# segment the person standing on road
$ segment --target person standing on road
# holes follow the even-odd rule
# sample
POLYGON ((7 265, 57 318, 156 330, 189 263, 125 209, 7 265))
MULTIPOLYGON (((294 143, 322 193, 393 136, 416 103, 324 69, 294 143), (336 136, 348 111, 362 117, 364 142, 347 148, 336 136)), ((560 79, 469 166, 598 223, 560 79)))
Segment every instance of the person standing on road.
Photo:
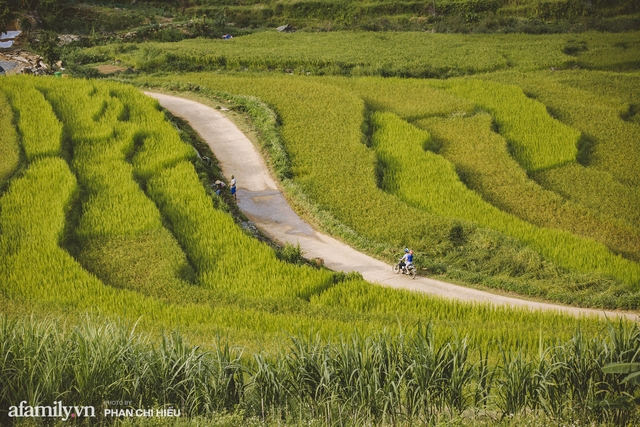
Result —
POLYGON ((230 191, 234 198, 234 200, 237 200, 236 191, 236 180, 234 176, 234 175, 231 176, 230 187, 230 191))

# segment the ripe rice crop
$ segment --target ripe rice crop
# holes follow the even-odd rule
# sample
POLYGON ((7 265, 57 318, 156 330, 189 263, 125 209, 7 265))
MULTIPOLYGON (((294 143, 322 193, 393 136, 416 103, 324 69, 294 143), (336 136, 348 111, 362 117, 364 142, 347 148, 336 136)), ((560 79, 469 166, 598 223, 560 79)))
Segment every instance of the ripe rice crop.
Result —
MULTIPOLYGON (((640 145, 636 144, 640 136, 640 128, 634 123, 621 119, 629 105, 619 99, 598 95, 590 90, 574 88, 562 81, 582 80, 580 69, 561 73, 545 74, 531 74, 524 78, 519 75, 506 74, 499 77, 501 82, 509 81, 520 86, 550 108, 559 119, 586 135, 587 139, 582 141, 578 161, 585 166, 611 174, 613 178, 625 185, 636 187, 640 186, 640 145)), ((600 92, 607 90, 606 86, 595 91, 600 92)))
POLYGON ((258 96, 271 105, 276 105, 276 110, 288 124, 280 129, 292 166, 291 171, 297 183, 333 215, 339 217, 350 228, 374 240, 400 246, 407 242, 430 241, 441 233, 432 226, 443 223, 439 219, 406 206, 380 190, 375 183, 376 163, 374 153, 362 144, 362 122, 365 110, 361 99, 340 89, 316 81, 304 81, 278 77, 266 80, 259 77, 242 78, 224 77, 219 79, 197 74, 192 81, 229 92, 258 96), (411 218, 416 227, 402 229, 402 234, 395 228, 388 227, 380 218, 397 218, 399 223, 408 223, 401 218, 411 218), (321 118, 316 111, 324 111, 321 118))
POLYGON ((133 133, 128 122, 121 126, 118 119, 128 107, 116 97, 111 97, 103 86, 99 91, 95 84, 87 83, 75 83, 65 83, 66 87, 47 90, 47 95, 59 117, 64 120, 68 135, 74 146, 72 164, 86 193, 82 206, 82 212, 76 232, 81 239, 103 236, 130 235, 162 227, 161 216, 152 201, 148 199, 138 184, 134 180, 133 166, 125 160, 134 153, 135 143, 133 133))
MULTIPOLYGON (((481 151, 476 145, 479 141, 468 143, 469 135, 477 139, 480 134, 489 133, 489 128, 471 129, 467 125, 464 132, 457 131, 448 135, 458 141, 457 147, 467 153, 464 158, 452 154, 450 141, 439 138, 432 142, 433 149, 443 150, 446 146, 450 149, 439 152, 456 164, 456 171, 463 176, 464 182, 480 193, 493 204, 537 225, 561 228, 583 236, 595 238, 618 252, 633 257, 640 246, 629 237, 637 233, 624 224, 614 225, 619 222, 611 218, 599 219, 583 207, 567 205, 563 198, 541 188, 527 177, 525 173, 513 160, 507 151, 504 139, 496 134, 488 139, 496 142, 497 146, 488 151, 486 144, 481 151), (476 168, 470 164, 469 160, 487 156, 494 156, 479 163, 476 168), (494 155, 498 146, 500 151, 499 160, 494 155)), ((391 111, 408 121, 416 121, 419 126, 423 117, 438 116, 467 117, 477 109, 471 101, 452 96, 431 82, 406 79, 354 79, 327 77, 322 80, 358 94, 364 99, 368 107, 380 111, 391 111)), ((447 123, 452 129, 456 127, 455 121, 440 121, 441 125, 447 123)), ((517 97, 524 97, 523 93, 515 90, 517 97)), ((550 120, 548 114, 544 112, 545 120, 550 120)), ((501 85, 496 85, 495 90, 500 90, 501 85)))
MULTIPOLYGON (((71 171, 63 159, 53 157, 31 162, 23 175, 11 181, 9 189, 0 200, 0 229, 12 231, 1 235, 0 278, 2 296, 19 305, 74 316, 86 310, 97 310, 106 316, 122 316, 133 321, 141 316, 140 327, 149 330, 180 328, 200 343, 210 343, 210 337, 218 332, 252 348, 276 348, 284 335, 313 330, 328 338, 358 330, 365 333, 386 327, 395 331, 401 326, 432 319, 434 329, 445 335, 470 332, 470 342, 485 345, 499 337, 505 346, 536 347, 541 331, 551 339, 568 336, 578 320, 555 314, 455 303, 409 292, 401 292, 370 285, 357 278, 345 278, 330 272, 298 267, 280 262, 271 249, 247 236, 224 211, 216 210, 190 163, 182 161, 152 176, 145 186, 180 244, 169 247, 161 243, 173 238, 165 228, 142 229, 129 236, 127 226, 115 227, 116 235, 103 236, 98 233, 79 240, 76 260, 64 248, 78 225, 69 218, 77 194, 110 191, 109 175, 102 170, 124 162, 131 145, 127 140, 107 137, 107 117, 124 117, 122 112, 130 110, 128 124, 132 126, 134 114, 144 118, 145 111, 157 118, 155 101, 135 103, 136 92, 130 92, 132 100, 116 95, 126 90, 118 84, 69 80, 55 85, 44 79, 32 79, 52 104, 74 146, 71 171), (190 278, 181 275, 187 258, 193 267, 190 278), (81 138, 91 134, 93 145, 81 138), (63 106, 64 95, 74 102, 63 106), (95 117, 99 119, 95 129, 90 126, 95 117), (470 318, 476 319, 470 331, 468 324, 470 318), (83 119, 83 111, 87 111, 91 119, 83 119), (86 269, 96 273, 101 280, 88 273, 86 269)), ((584 319, 580 321, 589 331, 601 325, 597 319, 584 319)), ((115 173, 124 169, 114 167, 114 181, 128 187, 115 173)), ((122 121, 109 119, 118 130, 122 121)), ((138 209, 133 205, 119 209, 138 209)))
MULTIPOLYGON (((78 191, 76 181, 63 160, 59 158, 48 158, 36 163, 32 163, 25 176, 13 182, 8 193, 2 199, 2 215, 0 228, 8 231, 2 235, 3 271, 3 294, 20 301, 29 300, 39 303, 75 305, 79 311, 95 305, 107 313, 149 314, 150 319, 161 319, 177 327, 182 322, 181 318, 191 319, 186 323, 202 324, 203 319, 214 320, 210 308, 198 301, 198 305, 187 303, 181 306, 170 306, 165 303, 124 291, 117 291, 105 286, 87 272, 58 245, 63 239, 63 233, 68 232, 65 215, 74 196, 78 191), (59 187, 66 182, 65 191, 59 187)), ((60 109, 62 98, 56 98, 54 86, 43 89, 54 102, 60 116, 64 118, 70 138, 77 141, 74 160, 91 191, 98 194, 111 192, 109 209, 92 211, 88 214, 104 215, 117 224, 106 237, 112 238, 132 232, 143 233, 143 237, 148 238, 147 228, 132 231, 129 224, 119 225, 118 221, 126 218, 126 212, 135 210, 141 202, 150 203, 137 185, 138 196, 125 200, 132 204, 114 203, 112 183, 128 186, 127 182, 134 183, 129 169, 129 180, 112 179, 100 168, 108 168, 112 174, 118 171, 118 159, 124 160, 125 154, 112 139, 99 139, 110 134, 103 120, 103 129, 92 129, 90 121, 97 119, 88 105, 89 122, 83 135, 80 119, 86 104, 83 100, 87 93, 93 94, 95 102, 97 92, 80 84, 76 96, 71 96, 74 91, 71 81, 66 88, 60 88, 62 93, 66 90, 72 105, 65 110, 60 109), (111 141, 111 152, 100 145, 111 141)), ((317 276, 320 283, 331 282, 333 275, 329 273, 317 273, 309 269, 296 269, 291 265, 293 271, 300 271, 314 281, 317 276)), ((85 224, 85 230, 91 231, 89 243, 105 235, 103 228, 85 224)), ((155 101, 149 103, 145 98, 141 104, 151 107, 152 115, 158 116, 155 101)), ((193 151, 178 148, 169 154, 174 156, 193 151)), ((287 320, 282 322, 267 322, 277 329, 291 321, 287 320)), ((92 254, 81 250, 81 259, 90 259, 92 254)), ((218 317, 230 319, 224 310, 218 310, 218 317)), ((280 264, 271 250, 265 247, 264 250, 271 252, 274 263, 280 264)), ((163 140, 168 141, 176 140, 175 130, 171 129, 174 135, 163 140)), ((159 226, 159 214, 152 202, 153 209, 159 226)), ((236 236, 243 234, 234 224, 236 236)), ((121 111, 115 99, 110 103, 121 111)), ((155 235, 162 240, 172 236, 155 235)), ((167 148, 156 145, 149 150, 167 148)), ((205 193, 196 177, 196 185, 205 193)), ((218 326, 226 324, 229 320, 218 322, 218 326)), ((135 284, 127 283, 126 287, 135 288, 135 284)), ((158 164, 156 158, 149 165, 158 164)), ((168 282, 165 286, 179 284, 168 282)), ((144 110, 136 113, 144 116, 144 110)), ((102 119, 110 114, 101 114, 102 119)), ((146 122, 154 125, 153 119, 146 122)), ((96 251, 104 250, 101 245, 96 251)))
POLYGON ((550 117, 544 105, 534 100, 527 98, 519 87, 490 83, 472 79, 448 81, 444 84, 451 92, 472 101, 482 108, 486 108, 493 115, 500 132, 509 143, 514 157, 527 171, 532 172, 546 169, 574 161, 577 153, 577 145, 580 133, 573 129, 550 117))
MULTIPOLYGON (((483 306, 455 304, 413 293, 377 288, 359 281, 341 283, 341 291, 352 298, 372 291, 374 298, 369 298, 369 305, 389 314, 376 316, 352 309, 350 303, 336 301, 336 292, 331 299, 317 300, 309 306, 304 300, 294 301, 290 308, 286 301, 288 297, 282 287, 272 290, 251 288, 257 283, 237 282, 249 287, 233 290, 228 297, 232 300, 242 293, 259 295, 255 300, 249 300, 248 306, 230 304, 215 294, 190 290, 191 286, 175 289, 158 289, 153 297, 105 286, 87 272, 57 244, 64 229, 65 207, 76 188, 74 177, 61 159, 47 158, 33 163, 22 177, 13 181, 9 190, 0 200, 0 229, 12 231, 0 237, 1 264, 0 275, 1 290, 4 295, 33 307, 58 308, 66 312, 81 313, 86 310, 99 309, 102 314, 122 316, 134 320, 141 316, 140 326, 154 331, 159 327, 182 329, 206 343, 215 331, 227 332, 241 342, 256 348, 261 345, 274 346, 273 342, 286 331, 291 334, 313 329, 329 337, 358 328, 363 331, 371 331, 385 326, 396 328, 398 321, 398 308, 409 301, 414 308, 405 320, 413 323, 428 313, 438 318, 436 331, 451 331, 452 324, 464 331, 468 317, 481 316, 480 324, 493 324, 490 319, 502 319, 496 325, 473 329, 474 341, 486 343, 498 336, 503 337, 505 346, 516 336, 520 345, 535 346, 539 332, 530 326, 540 320, 539 328, 554 330, 554 338, 573 328, 577 320, 552 313, 534 313, 524 310, 494 309, 483 306), (273 306, 265 305, 264 296, 275 298, 277 294, 285 296, 274 300, 280 311, 273 312, 273 306), (522 325, 521 333, 517 335, 515 324, 522 325), (324 320, 313 327, 316 316, 324 320), (504 322, 509 317, 514 323, 504 322)), ((583 320, 590 328, 599 325, 598 320, 583 320)), ((322 273, 321 277, 330 278, 329 273, 322 273)))
MULTIPOLYGON (((210 338, 215 331, 231 330, 257 344, 264 338, 281 334, 287 327, 310 328, 309 321, 302 317, 230 306, 214 308, 210 306, 211 295, 200 295, 197 300, 191 301, 184 294, 175 301, 168 301, 160 296, 167 296, 165 291, 151 298, 129 290, 119 290, 105 285, 87 271, 59 245, 64 232, 67 207, 77 189, 76 181, 63 159, 50 157, 33 162, 21 177, 12 181, 9 189, 0 200, 0 229, 4 231, 0 236, 0 291, 6 297, 35 309, 43 307, 48 311, 62 311, 68 314, 77 314, 96 309, 102 314, 122 316, 131 320, 140 319, 141 326, 156 331, 159 325, 172 329, 188 327, 191 335, 210 338)), ((341 322, 327 321, 327 331, 346 326, 341 322)))
MULTIPOLYGON (((526 34, 436 34, 421 32, 327 32, 313 33, 299 32, 287 34, 268 31, 227 40, 213 40, 193 39, 172 43, 145 43, 141 45, 126 45, 118 44, 89 48, 76 58, 82 62, 94 61, 96 57, 111 61, 118 60, 146 72, 207 69, 266 71, 276 70, 302 74, 324 75, 402 77, 448 77, 513 69, 525 71, 568 67, 576 62, 576 57, 566 54, 564 50, 571 36, 563 34, 538 36, 526 34)), ((609 55, 612 48, 605 48, 596 58, 609 55)))
MULTIPOLYGON (((357 327, 366 332, 386 326, 397 327, 397 310, 402 301, 413 301, 417 308, 406 320, 413 322, 424 313, 437 313, 440 320, 436 330, 451 331, 453 317, 458 327, 465 328, 468 317, 477 315, 486 320, 506 315, 524 326, 521 334, 514 334, 514 325, 506 327, 504 319, 499 321, 501 327, 474 328, 474 337, 482 342, 492 341, 494 336, 502 336, 506 346, 516 335, 519 345, 535 345, 538 341, 538 332, 529 327, 543 317, 540 327, 552 327, 557 338, 560 329, 570 328, 577 320, 551 313, 532 313, 525 310, 492 309, 482 306, 462 305, 452 312, 450 302, 430 299, 424 295, 383 289, 370 291, 380 294, 368 302, 374 306, 382 303, 391 310, 390 316, 373 317, 369 314, 351 310, 348 305, 331 299, 324 303, 318 301, 308 308, 304 301, 294 302, 295 307, 302 305, 306 308, 298 315, 297 310, 287 309, 286 299, 280 298, 275 301, 283 312, 272 313, 269 305, 263 310, 231 305, 208 306, 214 302, 215 294, 194 293, 186 287, 175 294, 161 288, 154 298, 145 297, 135 292, 121 291, 105 286, 82 270, 80 265, 59 248, 55 248, 55 236, 47 237, 42 236, 35 247, 8 257, 3 256, 2 293, 12 298, 28 301, 33 307, 43 303, 50 310, 57 306, 80 313, 93 307, 105 314, 125 315, 130 320, 142 315, 141 326, 155 329, 155 325, 171 328, 183 328, 190 334, 206 341, 213 331, 228 331, 242 342, 257 347, 262 343, 268 345, 285 331, 292 333, 314 329, 326 336, 334 336, 357 327), (315 325, 310 313, 315 313, 323 318, 322 325, 315 325)), ((37 200, 29 205, 29 214, 16 215, 15 223, 2 222, 3 229, 9 225, 22 236, 22 218, 29 218, 46 208, 48 214, 40 217, 52 223, 51 229, 61 229, 61 209, 50 204, 41 208, 40 197, 26 198, 26 201, 37 200)), ((22 187, 31 187, 31 173, 39 172, 39 168, 30 169, 23 181, 15 181, 16 188, 2 199, 2 212, 12 212, 15 198, 9 194, 26 195, 22 187)), ((343 291, 352 296, 361 293, 372 285, 357 282, 343 282, 343 291)), ((59 165, 64 172, 64 163, 56 159, 46 159, 48 163, 59 165)), ((258 301, 264 302, 264 290, 251 305, 259 307, 258 301)), ((50 186, 53 179, 60 181, 57 176, 46 175, 50 186)), ((239 289, 228 296, 232 299, 243 291, 239 289)), ((45 184, 41 192, 52 191, 45 184)), ((244 292, 254 292, 250 287, 244 292)))
POLYGON ((472 101, 452 94, 430 80, 414 79, 387 78, 383 79, 370 77, 358 78, 332 77, 327 76, 320 79, 321 82, 342 88, 360 97, 365 103, 367 110, 374 111, 390 111, 408 121, 412 121, 427 117, 472 114, 477 107, 472 101))
POLYGON ((55 247, 57 243, 63 236, 65 220, 65 210, 77 190, 77 184, 75 178, 69 171, 64 160, 57 158, 45 158, 32 163, 22 177, 11 182, 11 186, 1 199, 0 220, 2 224, 1 244, 4 254, 9 254, 26 250, 35 252, 38 248, 49 249, 55 247))
MULTIPOLYGON (((509 411, 503 395, 489 391, 508 388, 497 348, 520 349, 530 355, 540 349, 546 359, 531 356, 516 363, 561 364, 573 375, 571 346, 558 357, 551 346, 569 338, 577 323, 594 334, 604 323, 594 318, 574 319, 562 315, 454 302, 370 285, 359 279, 281 262, 271 248, 248 237, 205 191, 193 165, 181 156, 167 164, 150 158, 147 178, 136 175, 136 168, 128 162, 141 147, 125 137, 136 133, 133 119, 129 128, 108 117, 126 117, 125 110, 144 116, 144 107, 136 111, 133 101, 104 92, 98 83, 89 99, 82 81, 76 94, 72 86, 59 89, 44 82, 38 86, 63 124, 69 145, 71 169, 59 156, 30 161, 25 173, 11 181, 9 189, 0 200, 0 230, 12 232, 0 235, 0 291, 3 297, 36 311, 63 313, 75 324, 75 316, 90 310, 99 312, 96 323, 86 322, 60 333, 57 325, 17 324, 1 319, 0 340, 4 353, 1 372, 8 385, 0 393, 0 402, 26 401, 44 405, 64 393, 66 399, 79 399, 101 410, 114 393, 139 405, 177 404, 190 416, 237 409, 254 416, 295 417, 300 409, 311 416, 329 419, 352 414, 354 422, 365 420, 428 420, 448 412, 459 413, 475 407, 509 411), (109 286, 92 275, 64 249, 69 233, 75 233, 82 223, 73 221, 73 203, 94 203, 85 194, 115 194, 114 183, 132 193, 127 206, 110 206, 112 221, 148 204, 148 196, 172 231, 194 269, 194 283, 167 279, 135 287, 145 280, 137 277, 109 286), (116 316, 135 321, 142 330, 179 329, 206 347, 203 351, 186 343, 179 333, 165 334, 155 343, 107 322, 103 316, 116 316), (80 116, 94 101, 102 105, 95 129, 88 120, 85 134, 80 116), (249 346, 251 354, 220 345, 215 335, 229 336, 235 343, 249 346), (139 191, 133 191, 133 177, 140 183, 139 191), (414 332, 415 323, 429 325, 414 332), (66 98, 73 107, 60 107, 66 98), (254 353, 275 348, 275 353, 254 353)), ((109 257, 123 251, 145 250, 144 256, 167 258, 161 247, 155 255, 139 242, 162 240, 153 233, 168 232, 165 228, 112 227, 112 235, 89 223, 83 230, 96 232, 79 238, 81 261, 87 261, 86 254, 109 257)), ((634 342, 635 330, 628 330, 628 339, 619 346, 594 340, 590 348, 607 348, 587 372, 579 371, 587 385, 598 382, 603 397, 635 392, 606 377, 606 389, 597 368, 605 361, 630 357, 625 343, 634 342)), ((553 394, 554 402, 584 407, 571 387, 553 394)), ((548 402, 552 400, 529 378, 527 392, 548 402)), ((531 371, 532 377, 573 384, 540 369, 531 371)), ((517 410, 546 413, 533 398, 517 410)), ((609 415, 607 411, 582 411, 580 416, 596 418, 609 415)), ((600 356, 582 351, 590 360, 600 356)), ((177 149, 172 155, 180 156, 187 151, 177 149)), ((92 259, 93 266, 104 260, 92 259)))
POLYGON ((636 230, 640 230, 640 187, 632 187, 624 185, 617 181, 608 173, 591 168, 587 168, 578 164, 570 164, 562 167, 549 170, 534 175, 534 179, 546 188, 551 189, 565 198, 576 202, 594 211, 623 220, 635 227, 636 230))
POLYGON ((618 73, 595 71, 572 70, 571 72, 556 74, 552 75, 553 80, 568 86, 579 89, 596 95, 600 97, 602 102, 620 109, 620 118, 623 120, 638 123, 637 111, 633 108, 638 102, 638 98, 640 95, 640 76, 636 73, 618 73))
POLYGON ((66 133, 73 146, 72 166, 78 178, 83 194, 77 226, 73 231, 78 260, 82 262, 85 268, 110 285, 149 292, 153 286, 162 288, 171 283, 180 287, 180 280, 193 280, 193 271, 174 237, 163 227, 161 214, 153 202, 148 198, 135 178, 134 166, 129 161, 143 151, 153 135, 167 134, 164 140, 169 142, 147 150, 157 150, 158 154, 153 161, 160 162, 143 168, 156 168, 164 162, 169 163, 192 156, 192 151, 178 139, 176 145, 175 132, 163 121, 163 115, 156 110, 154 103, 143 98, 142 105, 150 115, 141 121, 136 100, 143 97, 136 93, 132 96, 120 85, 83 81, 34 81, 42 90, 65 126, 66 133), (140 260, 140 250, 149 256, 140 260), (156 260, 148 263, 147 258, 156 260))
MULTIPOLYGON (((411 122, 433 116, 444 117, 463 117, 474 114, 476 108, 470 100, 454 97, 449 93, 435 87, 444 85, 430 81, 407 79, 354 79, 326 77, 321 80, 356 93, 363 98, 369 108, 378 111, 390 111, 411 122)), ((539 172, 532 176, 546 188, 581 205, 578 209, 582 213, 585 208, 591 211, 579 214, 591 217, 594 213, 615 218, 612 223, 624 221, 637 227, 637 191, 614 180, 605 172, 579 166, 573 162, 561 167, 539 172), (552 181, 544 178, 547 174, 559 175, 554 171, 562 171, 566 185, 549 187, 552 181), (580 172, 567 175, 567 171, 580 172)), ((566 74, 558 74, 558 79, 565 84, 590 90, 602 96, 613 93, 620 101, 614 103, 613 109, 626 110, 640 94, 637 90, 638 82, 633 76, 620 74, 571 71, 566 74)), ((510 212, 540 225, 544 225, 555 222, 567 222, 574 214, 551 214, 545 207, 551 198, 552 205, 558 205, 558 195, 549 195, 546 200, 528 204, 510 212), (536 210, 546 210, 535 219, 531 218, 536 210)), ((484 171, 494 167, 499 175, 484 173, 485 179, 503 177, 504 183, 494 186, 494 190, 515 191, 521 196, 522 187, 514 186, 513 180, 524 175, 522 171, 515 168, 504 169, 504 160, 481 164, 484 171), (498 173, 498 165, 503 166, 498 173), (511 185, 503 185, 509 180, 511 185)), ((582 228, 579 234, 592 233, 600 234, 605 239, 610 239, 616 232, 604 231, 599 228, 611 229, 615 224, 587 225, 591 220, 576 221, 564 228, 570 231, 575 227, 582 228)), ((552 102, 554 106, 551 110, 555 115, 562 110, 555 109, 558 102, 580 103, 580 97, 566 97, 558 90, 553 97, 545 97, 545 102, 552 102)), ((609 123, 615 126, 621 119, 607 115, 611 120, 590 116, 590 126, 598 125, 600 135, 609 123)), ((497 207, 508 210, 508 201, 499 197, 494 197, 474 186, 497 207)), ((474 174, 456 162, 458 172, 466 174, 465 182, 473 186, 467 179, 473 179, 474 174)), ((463 144, 477 156, 483 156, 485 151, 475 150, 468 144, 463 144)), ((536 91, 544 91, 543 78, 536 91)), ((629 134, 629 139, 621 143, 625 145, 631 144, 633 140, 629 134)), ((635 160, 618 158, 622 162, 632 162, 635 160)), ((433 148, 437 149, 440 142, 435 143, 433 148)), ((458 139, 463 140, 465 135, 459 135, 458 139)), ((602 97, 597 105, 603 105, 602 97)), ((585 117, 576 114, 575 118, 585 117)), ((561 226, 556 223, 551 227, 561 226)), ((530 181, 530 186, 536 185, 530 181)))
MULTIPOLYGON (((455 219, 440 217, 418 209, 380 191, 379 187, 384 165, 375 161, 375 154, 364 145, 369 143, 369 129, 367 105, 378 105, 383 109, 399 109, 410 118, 419 119, 421 112, 455 116, 467 114, 468 101, 455 102, 452 96, 428 83, 385 80, 383 86, 395 86, 397 94, 394 98, 392 89, 385 89, 379 103, 375 104, 377 79, 366 79, 353 83, 345 79, 298 78, 289 76, 228 76, 200 74, 191 74, 179 77, 143 78, 147 83, 162 84, 172 88, 195 87, 202 91, 215 90, 257 96, 273 107, 283 124, 278 129, 290 158, 294 192, 315 204, 319 218, 329 218, 325 224, 352 243, 389 257, 395 247, 408 245, 414 247, 428 266, 450 266, 447 274, 459 280, 471 281, 536 296, 550 295, 566 302, 605 305, 622 303, 630 308, 637 304, 631 287, 593 276, 588 255, 580 268, 588 275, 568 276, 549 260, 556 252, 583 253, 579 245, 570 249, 552 249, 544 259, 514 240, 455 219), (412 97, 413 92, 431 95, 434 99, 433 107, 402 103, 404 98, 418 100, 418 96, 412 97), (514 277, 528 277, 525 282, 506 280, 503 275, 514 277), (436 102, 442 98, 451 110, 439 109, 436 102), (367 102, 364 107, 356 98, 366 92, 367 102), (456 243, 456 230, 461 230, 464 241, 456 243), (614 296, 615 290, 625 289, 626 296, 614 296), (484 278, 482 274, 490 274, 492 279, 484 278), (424 91, 421 85, 433 87, 424 91), (469 275, 460 270, 473 271, 469 275)), ((611 253, 600 245, 604 257, 612 257, 611 253)), ((429 106, 429 97, 420 101, 429 106)), ((632 275, 625 280, 633 283, 632 275)))
POLYGON ((637 70, 640 63, 640 58, 638 54, 640 50, 637 34, 623 32, 619 34, 595 33, 585 33, 576 38, 587 46, 587 49, 580 53, 577 58, 577 62, 580 67, 592 70, 631 71, 637 70))
POLYGON ((172 224, 174 233, 198 272, 198 283, 229 295, 237 294, 257 298, 274 298, 297 297, 307 299, 312 295, 325 289, 333 283, 333 274, 329 272, 320 272, 307 267, 297 267, 277 260, 275 253, 267 246, 245 235, 226 213, 214 209, 209 198, 200 184, 192 165, 182 162, 151 179, 148 183, 149 194, 172 224))

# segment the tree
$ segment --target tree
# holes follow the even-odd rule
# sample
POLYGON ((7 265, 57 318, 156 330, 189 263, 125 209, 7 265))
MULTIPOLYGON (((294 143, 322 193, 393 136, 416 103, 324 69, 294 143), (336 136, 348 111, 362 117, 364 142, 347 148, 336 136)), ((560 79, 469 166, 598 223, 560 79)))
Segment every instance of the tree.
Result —
POLYGON ((5 0, 0 0, 0 32, 6 32, 9 24, 13 21, 14 17, 14 11, 10 7, 9 2, 5 0))
POLYGON ((53 68, 54 64, 60 59, 60 49, 58 46, 58 37, 56 33, 52 31, 44 31, 40 34, 38 42, 37 47, 40 53, 50 68, 53 68))
POLYGON ((40 12, 50 15, 57 16, 67 7, 75 2, 74 0, 0 0, 0 32, 5 32, 11 23, 16 19, 26 15, 30 15, 35 18, 36 22, 41 23, 40 12))

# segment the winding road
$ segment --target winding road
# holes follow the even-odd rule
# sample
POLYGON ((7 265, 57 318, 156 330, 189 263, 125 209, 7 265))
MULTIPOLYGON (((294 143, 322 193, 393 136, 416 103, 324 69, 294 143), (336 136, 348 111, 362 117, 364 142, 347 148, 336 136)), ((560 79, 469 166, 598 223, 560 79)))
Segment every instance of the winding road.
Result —
POLYGON ((257 148, 231 121, 218 110, 195 101, 159 93, 145 92, 150 96, 157 99, 162 106, 176 116, 186 120, 210 147, 220 164, 223 174, 229 178, 233 173, 238 181, 237 204, 249 220, 264 233, 279 243, 299 244, 306 258, 322 258, 326 267, 336 271, 358 271, 368 281, 390 287, 422 292, 446 298, 473 302, 516 307, 528 307, 534 310, 554 310, 577 316, 593 315, 606 316, 611 319, 621 316, 638 321, 639 315, 635 313, 588 309, 524 300, 491 293, 419 276, 414 280, 402 275, 395 275, 390 265, 362 253, 331 237, 316 230, 298 216, 289 205, 271 175, 257 148))

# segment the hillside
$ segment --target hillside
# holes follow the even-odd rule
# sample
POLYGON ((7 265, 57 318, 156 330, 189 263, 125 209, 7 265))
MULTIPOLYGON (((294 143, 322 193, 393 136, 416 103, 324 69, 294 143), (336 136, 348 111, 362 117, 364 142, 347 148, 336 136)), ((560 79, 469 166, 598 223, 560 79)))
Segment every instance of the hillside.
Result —
POLYGON ((580 2, 568 0, 535 1, 491 0, 470 1, 462 0, 408 1, 359 1, 349 2, 327 1, 302 1, 280 0, 273 2, 249 1, 229 1, 222 4, 215 2, 198 2, 199 10, 211 16, 224 16, 226 21, 240 27, 258 27, 288 24, 300 29, 333 30, 356 29, 368 31, 417 31, 432 30, 438 32, 531 32, 536 33, 574 31, 578 29, 623 30, 637 29, 638 4, 629 0, 580 2))
POLYGON ((637 2, 630 0, 596 0, 592 1, 560 0, 440 0, 418 1, 304 1, 282 0, 269 1, 251 0, 233 0, 217 1, 199 0, 126 2, 118 3, 99 1, 86 2, 74 0, 29 2, 7 1, 7 8, 0 12, 0 30, 19 27, 23 30, 40 29, 85 35, 94 41, 105 35, 111 36, 119 32, 136 38, 175 41, 185 37, 204 36, 217 38, 226 33, 239 34, 286 25, 293 29, 317 31, 353 30, 376 31, 414 31, 495 33, 520 32, 537 34, 593 30, 602 31, 627 31, 640 29, 640 10, 637 2))

